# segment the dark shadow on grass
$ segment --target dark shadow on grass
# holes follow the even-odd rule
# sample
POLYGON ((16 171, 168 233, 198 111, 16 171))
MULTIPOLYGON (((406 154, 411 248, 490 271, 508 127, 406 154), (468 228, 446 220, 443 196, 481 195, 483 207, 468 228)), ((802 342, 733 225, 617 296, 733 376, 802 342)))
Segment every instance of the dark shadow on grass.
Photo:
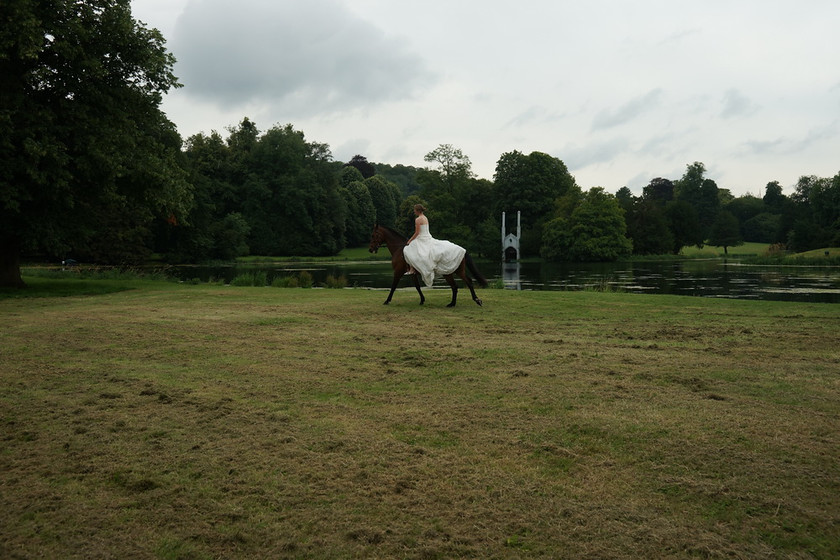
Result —
POLYGON ((129 290, 134 288, 124 283, 105 280, 65 279, 54 279, 31 277, 24 277, 26 286, 22 288, 0 288, 0 299, 38 298, 84 296, 96 296, 129 290))

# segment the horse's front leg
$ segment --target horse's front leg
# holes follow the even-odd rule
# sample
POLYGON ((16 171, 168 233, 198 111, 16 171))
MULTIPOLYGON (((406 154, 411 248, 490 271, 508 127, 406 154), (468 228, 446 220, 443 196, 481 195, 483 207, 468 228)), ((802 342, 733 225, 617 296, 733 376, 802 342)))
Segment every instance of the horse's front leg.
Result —
POLYGON ((420 274, 418 273, 412 274, 415 287, 417 291, 420 296, 420 305, 423 305, 425 301, 425 297, 421 289, 420 278, 419 280, 420 274))
POLYGON ((444 278, 450 287, 452 291, 452 298, 451 302, 446 307, 453 307, 456 305, 458 289, 456 283, 452 274, 444 275, 444 278))
POLYGON ((387 298, 383 304, 388 305, 391 301, 394 293, 398 285, 401 278, 402 278, 402 274, 395 270, 391 288, 389 294, 387 298))

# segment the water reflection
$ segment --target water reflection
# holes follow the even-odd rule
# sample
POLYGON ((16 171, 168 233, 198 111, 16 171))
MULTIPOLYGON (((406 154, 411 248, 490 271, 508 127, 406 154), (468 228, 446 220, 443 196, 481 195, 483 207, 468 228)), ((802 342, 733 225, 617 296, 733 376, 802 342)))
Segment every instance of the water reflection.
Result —
POLYGON ((517 261, 510 262, 502 262, 502 279, 506 289, 522 290, 521 269, 521 264, 517 261))
POLYGON ((714 260, 688 260, 682 261, 655 262, 554 264, 550 263, 521 263, 519 289, 552 290, 617 290, 636 293, 653 293, 745 299, 764 299, 840 303, 840 269, 833 267, 773 267, 744 265, 738 262, 714 260))
MULTIPOLYGON (((840 267, 784 267, 750 266, 733 261, 709 260, 686 260, 621 263, 534 263, 530 262, 490 263, 476 263, 490 282, 501 280, 507 290, 612 290, 637 293, 674 294, 691 296, 840 303, 840 267)), ((175 267, 176 275, 185 280, 217 281, 229 283, 236 275, 259 270, 265 272, 269 283, 277 276, 298 275, 303 269, 310 273, 316 283, 324 283, 327 276, 346 277, 348 286, 384 289, 390 287, 392 276, 390 263, 382 261, 317 263, 290 263, 263 265, 199 267, 175 267)), ((448 289, 442 279, 435 282, 435 288, 448 289)), ((407 280, 401 287, 409 286, 407 280)))

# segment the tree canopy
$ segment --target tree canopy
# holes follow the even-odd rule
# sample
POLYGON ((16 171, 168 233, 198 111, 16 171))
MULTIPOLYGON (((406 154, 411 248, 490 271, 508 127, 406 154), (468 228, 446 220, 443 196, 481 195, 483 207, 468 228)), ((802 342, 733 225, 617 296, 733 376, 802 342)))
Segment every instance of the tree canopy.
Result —
POLYGON ((553 217, 556 201, 576 187, 575 180, 561 160, 545 153, 536 151, 526 155, 518 151, 512 151, 501 155, 497 163, 494 178, 494 194, 496 214, 503 212, 512 215, 521 210, 523 229, 521 244, 523 253, 538 254, 542 242, 543 224, 553 217))
POLYGON ((21 250, 62 256, 73 250, 114 260, 144 257, 151 234, 150 219, 178 221, 191 203, 191 191, 180 163, 180 135, 159 108, 163 93, 179 85, 172 71, 174 58, 166 49, 160 32, 148 29, 132 17, 129 0, 54 0, 50 1, 10 0, 3 3, 3 24, 0 29, 0 161, 0 285, 20 285, 19 255, 21 250), (127 235, 136 240, 130 244, 139 254, 108 255, 109 239, 127 235))
MULTIPOLYGON (((236 246, 254 254, 267 255, 331 255, 341 250, 346 244, 347 210, 351 206, 356 212, 354 219, 370 217, 370 195, 357 187, 362 175, 351 166, 336 172, 328 145, 306 141, 303 133, 288 125, 274 127, 262 134, 253 122, 246 118, 236 127, 231 128, 226 142, 216 133, 206 136, 200 133, 187 140, 185 154, 196 191, 196 202, 190 214, 190 221, 195 227, 185 226, 176 233, 182 247, 175 252, 183 260, 193 250, 192 259, 223 258, 229 251, 231 237, 245 236, 236 246)), ((358 242, 361 225, 353 222, 352 234, 358 242)))
POLYGON ((584 261, 611 261, 631 253, 632 243, 626 236, 626 226, 622 209, 616 198, 599 187, 594 187, 585 194, 568 218, 558 217, 548 222, 545 227, 544 242, 541 253, 543 257, 549 260, 584 261))
POLYGON ((700 230, 700 246, 707 236, 719 210, 720 202, 717 183, 705 177, 706 167, 702 162, 696 162, 688 165, 682 178, 674 184, 675 200, 685 202, 695 210, 700 230))
POLYGON ((374 165, 368 161, 366 157, 356 154, 349 162, 344 165, 347 167, 352 167, 359 171, 363 179, 367 179, 373 177, 376 173, 376 169, 374 165))
POLYGON ((708 243, 715 246, 722 246, 726 255, 728 252, 728 247, 737 246, 743 244, 739 223, 736 217, 729 210, 724 210, 719 212, 711 228, 709 236, 708 243))

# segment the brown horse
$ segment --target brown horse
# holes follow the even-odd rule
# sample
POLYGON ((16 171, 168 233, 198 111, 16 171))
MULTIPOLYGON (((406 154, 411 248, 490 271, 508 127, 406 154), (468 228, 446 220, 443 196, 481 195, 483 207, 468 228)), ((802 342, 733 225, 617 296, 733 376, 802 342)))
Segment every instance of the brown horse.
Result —
MULTIPOLYGON (((408 239, 394 230, 385 226, 375 225, 370 242, 369 251, 374 254, 384 242, 392 255, 391 262, 394 274, 390 292, 384 303, 386 305, 390 303, 395 290, 408 269, 408 265, 403 254, 403 250, 408 239)), ((470 255, 467 252, 456 270, 452 273, 443 276, 452 291, 452 300, 446 307, 452 307, 456 305, 458 289, 453 275, 457 274, 469 289, 472 295, 472 299, 481 307, 483 302, 477 296, 474 289, 472 280, 466 272, 467 267, 482 287, 487 287, 487 281, 475 266, 470 255)), ((424 303, 425 299, 420 286, 420 275, 417 273, 410 275, 420 296, 420 305, 424 303)))

